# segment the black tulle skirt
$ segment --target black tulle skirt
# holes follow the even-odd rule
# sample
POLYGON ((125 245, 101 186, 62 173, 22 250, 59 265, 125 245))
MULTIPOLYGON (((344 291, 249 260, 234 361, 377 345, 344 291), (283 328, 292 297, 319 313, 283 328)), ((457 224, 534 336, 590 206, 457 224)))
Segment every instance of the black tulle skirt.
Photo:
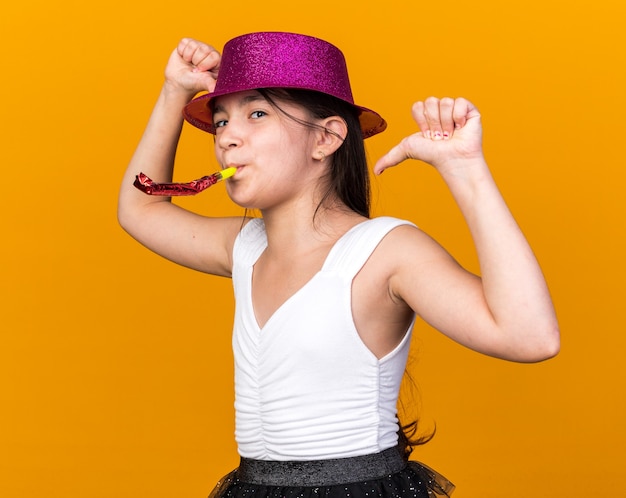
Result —
POLYGON ((369 470, 363 471, 359 460, 358 480, 349 479, 341 468, 344 462, 351 464, 346 468, 354 468, 354 459, 345 459, 335 460, 331 470, 331 475, 317 475, 319 462, 298 462, 294 468, 294 462, 266 462, 259 468, 247 466, 250 461, 242 460, 242 465, 220 480, 208 498, 422 498, 449 497, 455 486, 444 477, 424 464, 414 461, 396 463, 392 472, 381 475, 380 468, 376 470, 376 464, 364 466, 369 470), (288 467, 286 477, 284 471, 286 465, 288 467))

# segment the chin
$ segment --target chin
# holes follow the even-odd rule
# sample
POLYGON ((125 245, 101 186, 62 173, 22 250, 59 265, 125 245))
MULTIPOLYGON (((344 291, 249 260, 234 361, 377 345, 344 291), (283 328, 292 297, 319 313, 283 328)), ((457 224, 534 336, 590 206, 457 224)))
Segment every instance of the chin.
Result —
POLYGON ((263 199, 259 197, 259 191, 246 191, 236 186, 228 186, 227 193, 232 202, 243 208, 253 210, 263 210, 275 205, 276 201, 275 199, 263 199))
POLYGON ((254 202, 250 199, 247 199, 242 196, 233 195, 231 192, 228 192, 228 195, 231 201, 240 207, 246 209, 254 210, 259 209, 258 204, 254 202))

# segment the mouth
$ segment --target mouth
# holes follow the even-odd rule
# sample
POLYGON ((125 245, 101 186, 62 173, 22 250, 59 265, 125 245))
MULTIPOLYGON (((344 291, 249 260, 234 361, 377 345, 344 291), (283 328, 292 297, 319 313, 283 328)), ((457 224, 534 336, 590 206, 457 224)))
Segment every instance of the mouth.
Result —
POLYGON ((227 167, 229 168, 222 169, 219 173, 219 180, 227 179, 232 177, 233 176, 234 176, 237 171, 237 169, 233 167, 227 167))
POLYGON ((242 164, 230 163, 224 168, 227 169, 231 169, 231 168, 236 170, 235 173, 232 174, 235 175, 241 171, 241 170, 246 166, 242 164))

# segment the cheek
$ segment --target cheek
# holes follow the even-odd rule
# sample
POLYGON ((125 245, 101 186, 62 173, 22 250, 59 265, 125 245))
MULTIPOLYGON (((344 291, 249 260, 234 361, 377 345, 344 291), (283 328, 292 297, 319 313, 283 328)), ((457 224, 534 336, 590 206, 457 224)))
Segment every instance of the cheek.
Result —
POLYGON ((221 164, 222 153, 220 148, 215 144, 214 143, 213 154, 214 156, 218 161, 221 164))

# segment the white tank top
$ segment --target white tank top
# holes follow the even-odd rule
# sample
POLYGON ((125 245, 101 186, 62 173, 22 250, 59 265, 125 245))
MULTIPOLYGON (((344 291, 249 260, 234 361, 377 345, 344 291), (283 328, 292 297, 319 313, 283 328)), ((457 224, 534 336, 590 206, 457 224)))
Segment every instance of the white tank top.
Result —
POLYGON ((267 245, 263 219, 252 220, 243 228, 234 245, 232 277, 236 302, 233 338, 235 378, 236 439, 241 456, 261 460, 307 460, 341 458, 380 452, 397 444, 396 401, 408 354, 412 323, 400 344, 380 360, 362 342, 354 323, 351 311, 351 285, 353 279, 383 238, 391 229, 410 222, 386 217, 366 221, 354 227, 338 240, 329 253, 322 269, 275 312, 261 330, 253 312, 251 288, 253 266, 267 245))

